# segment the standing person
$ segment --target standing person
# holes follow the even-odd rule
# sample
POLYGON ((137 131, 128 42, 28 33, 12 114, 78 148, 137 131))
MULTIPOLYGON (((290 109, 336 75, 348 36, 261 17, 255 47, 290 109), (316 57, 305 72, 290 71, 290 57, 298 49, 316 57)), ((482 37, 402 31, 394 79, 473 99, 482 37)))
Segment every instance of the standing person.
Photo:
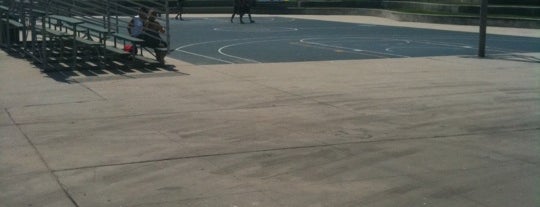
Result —
POLYGON ((246 14, 247 12, 250 22, 250 23, 254 23, 255 21, 252 20, 250 11, 251 5, 250 0, 234 0, 233 5, 233 13, 230 20, 232 24, 236 13, 237 14, 238 14, 240 19, 240 23, 243 24, 244 24, 243 19, 244 14, 246 14))
POLYGON ((164 60, 166 53, 167 52, 163 53, 163 51, 159 48, 166 48, 167 46, 166 42, 162 40, 160 34, 165 32, 165 28, 156 20, 156 16, 151 13, 148 18, 148 21, 145 22, 144 27, 144 46, 147 47, 153 48, 155 53, 156 59, 157 60, 162 64, 164 64, 164 60))
MULTIPOLYGON (((233 23, 233 20, 236 14, 240 14, 240 10, 241 0, 233 0, 233 10, 232 15, 230 19, 230 22, 233 23)), ((240 19, 240 20, 242 24, 242 19, 240 19)))
POLYGON ((176 19, 181 19, 179 20, 183 21, 182 15, 183 11, 183 8, 185 0, 177 0, 177 14, 175 18, 176 19))
MULTIPOLYGON (((138 38, 142 35, 144 27, 144 22, 146 21, 148 14, 148 9, 144 7, 140 7, 138 11, 138 14, 132 18, 128 25, 127 29, 130 36, 133 37, 138 38)), ((131 55, 136 55, 137 53, 137 48, 136 43, 133 42, 132 45, 131 52, 130 50, 131 55)))
MULTIPOLYGON (((256 21, 252 20, 251 13, 251 7, 253 6, 253 2, 255 2, 255 0, 242 0, 243 2, 243 7, 244 11, 243 12, 244 14, 247 13, 250 21, 250 23, 254 23, 256 21)), ((242 16, 241 17, 242 19, 242 16)))

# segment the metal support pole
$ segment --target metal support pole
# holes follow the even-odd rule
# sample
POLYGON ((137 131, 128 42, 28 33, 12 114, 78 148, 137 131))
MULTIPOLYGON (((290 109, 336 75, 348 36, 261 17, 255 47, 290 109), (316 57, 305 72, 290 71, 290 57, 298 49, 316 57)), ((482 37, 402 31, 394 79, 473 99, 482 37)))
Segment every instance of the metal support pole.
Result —
POLYGON ((478 56, 481 57, 485 57, 486 37, 487 18, 488 6, 488 0, 483 0, 481 1, 480 10, 480 24, 479 35, 479 39, 478 56))
POLYGON ((170 12, 169 5, 169 1, 167 0, 165 0, 165 10, 166 32, 167 52, 168 51, 170 50, 170 29, 169 12, 170 12))
POLYGON ((111 28, 111 16, 110 7, 111 3, 110 0, 107 0, 106 3, 106 14, 103 20, 104 20, 103 26, 108 29, 108 30, 109 35, 111 31, 110 26, 111 28))
MULTIPOLYGON (((31 48, 29 48, 31 56, 35 59, 36 41, 36 32, 35 27, 36 29, 36 23, 37 19, 34 12, 34 7, 33 5, 30 9, 29 13, 30 15, 30 32, 31 37, 30 40, 31 48)), ((39 3, 34 0, 31 0, 31 4, 34 5, 38 4, 39 3)))
POLYGON ((120 27, 119 22, 120 24, 119 19, 119 2, 115 1, 114 3, 115 9, 114 13, 115 15, 115 32, 117 32, 117 34, 120 30, 119 25, 120 27))
POLYGON ((74 0, 72 0, 72 4, 70 8, 69 6, 69 15, 70 17, 74 17, 75 15, 74 11, 72 10, 75 10, 76 6, 76 1, 74 0))
POLYGON ((41 25, 42 39, 41 51, 40 51, 42 55, 42 60, 41 62, 45 71, 46 70, 48 69, 48 64, 47 57, 48 59, 47 48, 47 44, 50 39, 51 38, 47 39, 48 37, 47 33, 46 32, 46 19, 48 19, 50 7, 50 0, 44 0, 45 4, 45 13, 41 20, 42 21, 41 25))
MULTIPOLYGON (((23 13, 22 11, 21 21, 23 25, 23 27, 21 31, 20 32, 22 33, 22 37, 23 47, 25 51, 27 48, 27 29, 29 26, 30 21, 32 21, 31 18, 31 13, 33 9, 33 3, 35 3, 31 0, 28 0, 28 8, 24 9, 23 13)), ((19 41, 20 43, 20 40, 19 41)))

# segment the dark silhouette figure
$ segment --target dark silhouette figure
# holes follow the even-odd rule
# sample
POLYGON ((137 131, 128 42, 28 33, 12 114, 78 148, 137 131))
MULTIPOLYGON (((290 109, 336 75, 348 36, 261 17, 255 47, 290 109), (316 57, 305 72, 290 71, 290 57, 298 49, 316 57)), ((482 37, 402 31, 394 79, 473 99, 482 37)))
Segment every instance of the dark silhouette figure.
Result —
POLYGON ((164 33, 165 29, 156 19, 156 14, 151 12, 147 20, 144 24, 144 34, 142 38, 144 40, 143 47, 153 48, 155 53, 156 59, 160 64, 164 65, 164 59, 166 55, 167 51, 167 43, 161 39, 160 33, 164 33))
POLYGON ((185 0, 177 0, 177 16, 176 14, 175 19, 180 19, 181 21, 183 20, 182 16, 184 4, 185 0))
POLYGON ((233 9, 233 13, 230 20, 232 24, 235 16, 237 13, 239 16, 241 25, 242 24, 244 24, 243 20, 243 16, 247 13, 250 21, 250 23, 254 23, 255 21, 252 20, 251 13, 251 4, 250 0, 234 0, 233 9))

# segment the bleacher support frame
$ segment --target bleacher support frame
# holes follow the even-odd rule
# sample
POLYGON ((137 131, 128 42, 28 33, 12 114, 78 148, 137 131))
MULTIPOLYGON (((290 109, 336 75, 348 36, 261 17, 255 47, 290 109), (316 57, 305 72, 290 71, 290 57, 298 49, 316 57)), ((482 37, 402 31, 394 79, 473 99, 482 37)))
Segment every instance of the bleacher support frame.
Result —
MULTIPOLYGON (((132 16, 136 15, 139 7, 150 7, 161 14, 169 14, 169 1, 111 0, 17 0, 0 0, 0 7, 2 11, 0 19, 5 18, 5 24, 12 22, 12 27, 0 26, 0 34, 9 33, 15 25, 22 25, 15 30, 21 38, 16 47, 34 61, 40 64, 44 70, 50 69, 51 61, 62 61, 62 55, 70 55, 74 61, 70 68, 77 68, 77 61, 84 61, 88 59, 99 60, 98 65, 106 56, 104 51, 115 51, 120 54, 122 48, 106 50, 110 47, 123 47, 112 34, 127 34, 127 25, 132 16), (84 45, 94 47, 104 52, 90 53, 86 50, 83 56, 79 48, 84 45), (77 20, 77 25, 73 24, 68 20, 77 20), (59 54, 60 58, 54 57, 59 54)), ((165 27, 169 28, 169 15, 162 15, 157 18, 165 27)), ((8 41, 14 38, 8 36, 6 44, 2 45, 8 48, 15 45, 8 41)), ((165 42, 170 42, 170 35, 168 28, 164 35, 165 42)), ((160 37, 148 37, 152 38, 162 38, 160 37)))

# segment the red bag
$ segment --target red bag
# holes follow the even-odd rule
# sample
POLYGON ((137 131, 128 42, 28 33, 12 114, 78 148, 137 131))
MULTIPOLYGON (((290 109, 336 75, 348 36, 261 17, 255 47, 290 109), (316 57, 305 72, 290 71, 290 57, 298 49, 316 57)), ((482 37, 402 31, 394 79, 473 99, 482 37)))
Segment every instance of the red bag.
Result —
POLYGON ((127 52, 131 52, 133 49, 133 45, 126 44, 125 46, 124 44, 123 50, 127 52))

